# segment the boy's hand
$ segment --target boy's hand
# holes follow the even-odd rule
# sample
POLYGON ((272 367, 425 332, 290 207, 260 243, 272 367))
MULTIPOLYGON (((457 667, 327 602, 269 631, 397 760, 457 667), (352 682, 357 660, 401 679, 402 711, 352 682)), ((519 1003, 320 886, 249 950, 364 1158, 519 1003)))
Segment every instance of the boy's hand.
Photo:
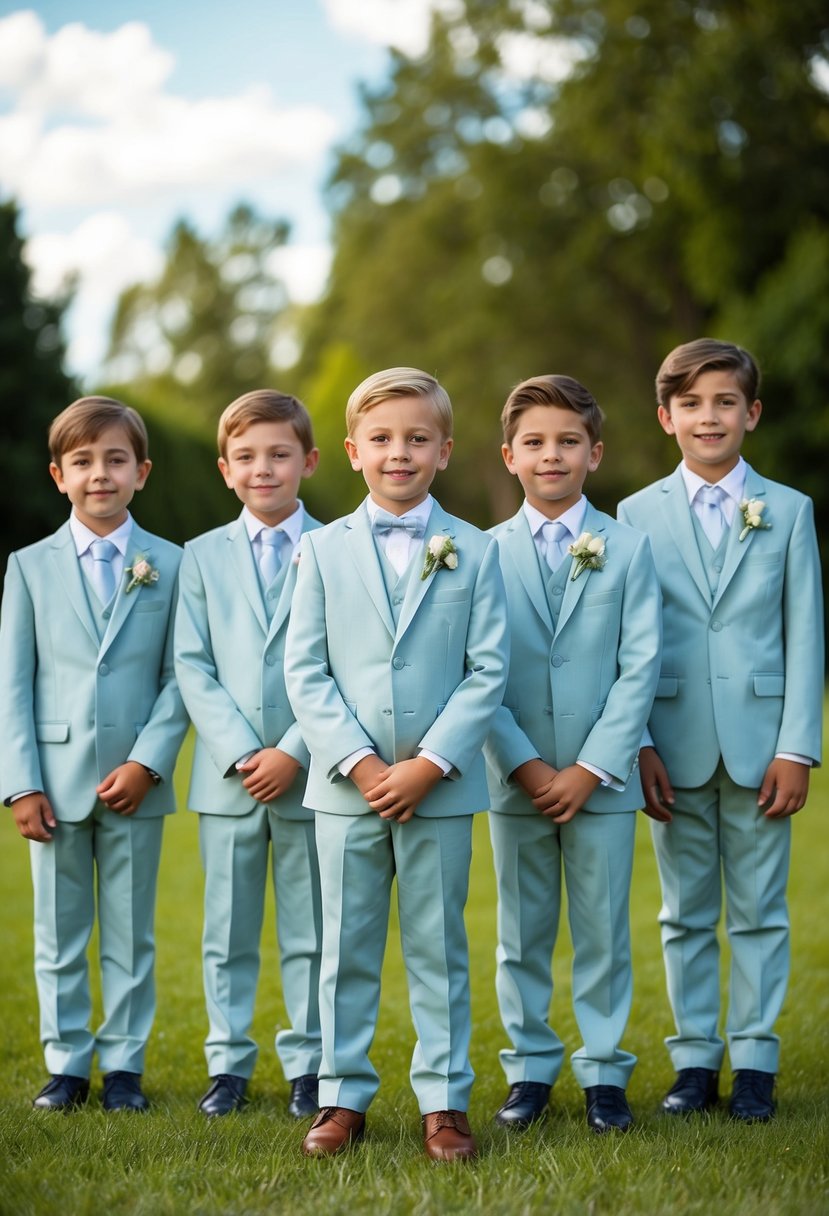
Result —
POLYGON ((640 776, 645 800, 644 812, 656 821, 668 823, 672 821, 671 808, 676 800, 666 768, 654 747, 643 747, 639 753, 640 776))
POLYGON ((559 772, 540 758, 535 758, 521 765, 509 775, 531 799, 535 798, 542 790, 547 787, 559 772))
POLYGON ((132 761, 127 761, 112 771, 96 788, 96 793, 102 802, 115 812, 125 816, 133 815, 138 809, 143 799, 153 784, 150 774, 142 764, 132 761))
POLYGON ((555 777, 542 788, 533 799, 533 803, 542 814, 549 817, 558 825, 567 823, 576 815, 591 794, 600 783, 600 777, 579 765, 575 764, 558 771, 555 777))
POLYGON ((368 791, 366 797, 372 809, 385 819, 393 819, 400 823, 406 823, 413 815, 418 805, 429 792, 443 777, 442 769, 429 760, 421 756, 399 762, 389 767, 374 788, 368 791))
POLYGON ((352 767, 349 776, 365 799, 368 800, 368 794, 377 784, 381 777, 389 771, 388 766, 375 752, 365 756, 352 767))
POLYGON ((783 818, 791 815, 803 808, 807 797, 810 775, 810 766, 798 762, 775 757, 767 768, 758 796, 758 805, 764 809, 765 818, 783 818))
POLYGON ((57 821, 48 799, 44 793, 36 792, 17 799, 12 805, 12 810, 17 827, 21 835, 25 838, 45 843, 53 840, 50 830, 56 826, 57 821))
POLYGON ((262 748, 238 767, 239 772, 247 774, 242 781, 244 787, 259 803, 267 803, 281 796, 290 788, 300 767, 299 763, 291 756, 277 748, 262 748))

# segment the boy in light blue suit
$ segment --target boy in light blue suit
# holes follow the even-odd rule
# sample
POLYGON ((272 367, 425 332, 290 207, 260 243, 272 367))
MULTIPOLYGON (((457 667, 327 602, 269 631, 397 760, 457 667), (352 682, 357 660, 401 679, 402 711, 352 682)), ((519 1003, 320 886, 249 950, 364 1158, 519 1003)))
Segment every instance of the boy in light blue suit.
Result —
POLYGON ((637 808, 643 803, 635 762, 659 674, 660 596, 647 538, 596 510, 582 494, 585 477, 598 467, 602 454, 600 409, 589 391, 568 376, 544 375, 522 382, 511 393, 502 412, 504 461, 523 487, 526 501, 514 517, 495 528, 509 604, 511 658, 507 688, 485 748, 491 799, 490 825, 498 887, 497 991, 502 1020, 513 1045, 500 1056, 511 1089, 495 1117, 498 1125, 522 1130, 544 1115, 565 1049, 548 1021, 552 991, 552 956, 558 929, 563 868, 574 952, 572 1000, 584 1044, 571 1056, 574 1073, 585 1093, 588 1125, 595 1131, 626 1130, 634 1121, 624 1093, 636 1059, 619 1047, 630 1009, 632 986, 628 906, 637 808))
POLYGON ((53 421, 49 434, 50 474, 72 505, 71 518, 57 533, 9 557, 0 625, 0 778, 3 799, 30 845, 35 911, 35 972, 40 1008, 40 1031, 50 1080, 33 1101, 34 1108, 67 1111, 87 1100, 93 1055, 104 1074, 104 1109, 141 1111, 148 1107, 140 1082, 155 1007, 153 919, 163 817, 176 809, 171 775, 188 721, 174 680, 172 624, 181 549, 139 528, 127 510, 135 492, 143 488, 150 471, 146 429, 137 412, 107 397, 90 397, 74 402, 53 421), (91 1033, 87 949, 94 923, 97 896, 104 1021, 96 1034, 91 1033))
POLYGON ((721 870, 725 885, 726 925, 732 958, 727 1037, 734 1082, 728 1110, 741 1121, 766 1121, 774 1115, 773 1088, 779 1060, 779 1041, 773 1029, 787 987, 790 929, 785 896, 790 846, 790 816, 805 804, 811 766, 820 762, 823 667, 821 580, 811 501, 799 492, 759 476, 740 456, 744 435, 754 430, 760 418, 759 371, 749 352, 725 342, 703 339, 675 348, 657 373, 658 416, 664 431, 675 436, 684 459, 676 471, 619 504, 619 517, 650 534, 663 594, 664 652, 660 679, 649 725, 652 745, 642 748, 640 764, 662 886, 661 928, 668 989, 678 1033, 666 1041, 678 1078, 662 1104, 666 1113, 683 1114, 714 1107, 725 1046, 718 1030, 720 1007, 717 927, 721 909, 721 870))
POLYGON ((318 1005, 321 915, 313 813, 301 806, 308 753, 287 700, 283 672, 284 648, 302 534, 320 525, 307 514, 297 495, 301 481, 314 473, 318 460, 309 413, 298 399, 272 390, 255 390, 237 399, 224 411, 218 426, 219 467, 226 482, 244 505, 239 518, 186 544, 176 625, 176 666, 182 695, 197 732, 188 805, 199 814, 199 837, 205 873, 203 972, 209 1023, 206 1054, 211 1083, 198 1106, 207 1117, 221 1116, 243 1107, 258 1048, 249 1033, 254 1011, 269 850, 274 883, 283 994, 290 1027, 276 1033, 276 1050, 291 1091, 288 1111, 297 1118, 316 1113, 320 1039, 318 1005))
POLYGON ((477 1153, 466 1115, 471 1084, 468 955, 463 915, 467 895, 473 813, 487 808, 488 799, 481 747, 503 691, 508 646, 505 599, 494 540, 444 511, 428 493, 436 471, 446 467, 452 447, 452 412, 448 396, 434 378, 413 368, 395 368, 368 377, 348 401, 346 447, 353 469, 362 472, 371 493, 355 513, 305 537, 286 651, 287 690, 312 757, 305 803, 315 810, 323 901, 323 952, 320 992, 323 1052, 319 1091, 322 1110, 302 1144, 306 1155, 333 1155, 360 1137, 379 1081, 368 1055, 376 1023, 392 878, 397 876, 401 937, 417 1038, 410 1074, 422 1116, 425 1152, 435 1161, 471 1158, 477 1153))

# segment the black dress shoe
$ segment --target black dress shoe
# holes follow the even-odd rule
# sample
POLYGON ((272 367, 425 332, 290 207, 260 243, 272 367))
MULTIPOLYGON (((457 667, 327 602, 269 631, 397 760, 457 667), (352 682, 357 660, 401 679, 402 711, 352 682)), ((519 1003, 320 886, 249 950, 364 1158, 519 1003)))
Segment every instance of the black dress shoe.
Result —
POLYGON ((105 1075, 103 1079, 104 1087, 102 1104, 104 1109, 108 1111, 116 1111, 123 1110, 128 1111, 143 1112, 149 1110, 149 1103, 141 1089, 141 1075, 136 1073, 115 1070, 105 1075))
POLYGON ((68 1075, 53 1075, 49 1081, 32 1101, 33 1108, 43 1110, 57 1110, 68 1111, 84 1103, 89 1095, 89 1079, 68 1075))
POLYGON ((627 1101, 624 1088, 608 1085, 598 1085, 585 1088, 587 1124, 595 1133, 605 1133, 613 1130, 626 1131, 633 1123, 633 1116, 627 1101))
POLYGON ((662 1102, 662 1109, 665 1113, 682 1115, 709 1110, 716 1105, 719 1099, 718 1090, 718 1081, 719 1075, 717 1071, 698 1067, 693 1067, 678 1070, 675 1082, 662 1102))
POLYGON ((233 1074, 219 1074, 212 1078, 210 1086, 199 1102, 198 1109, 208 1117, 222 1116, 241 1109, 247 1102, 245 1095, 247 1084, 247 1079, 233 1074))
POLYGON ((775 1104, 772 1097, 776 1074, 762 1071, 743 1069, 734 1073, 732 1094, 729 1104, 729 1113, 734 1117, 746 1122, 765 1122, 773 1118, 775 1113, 775 1104))
POLYGON ((494 1116, 495 1123, 500 1126, 523 1130, 544 1116, 552 1086, 542 1083, 526 1081, 516 1083, 511 1086, 505 1101, 494 1116))
POLYGON ((313 1074, 306 1074, 292 1080, 290 1084, 291 1088, 288 1106, 288 1113, 296 1119, 300 1119, 315 1115, 319 1112, 318 1097, 318 1077, 313 1074))

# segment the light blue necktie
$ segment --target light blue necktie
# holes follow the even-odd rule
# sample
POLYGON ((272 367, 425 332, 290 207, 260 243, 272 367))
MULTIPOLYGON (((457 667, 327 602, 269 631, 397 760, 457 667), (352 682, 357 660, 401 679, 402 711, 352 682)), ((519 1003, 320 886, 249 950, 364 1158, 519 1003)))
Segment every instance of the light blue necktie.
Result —
POLYGON ((566 555, 567 546, 565 542, 570 535, 569 528, 559 521, 546 521, 542 527, 544 543, 544 553, 545 559, 551 571, 555 573, 566 555))
POLYGON ((702 507, 700 519, 703 529, 714 550, 718 547, 725 527, 725 521, 722 509, 724 491, 720 486, 707 484, 702 486, 698 492, 697 499, 702 507))
POLYGON ((114 543, 105 539, 97 539, 90 544, 90 550, 93 560, 90 576, 93 588, 102 605, 107 606, 115 593, 115 578, 112 561, 118 550, 114 543))
POLYGON ((396 530, 406 531, 410 537, 417 539, 423 536, 425 531, 425 521, 415 518, 402 519, 380 508, 375 514, 372 524, 372 530, 374 534, 379 536, 392 534, 396 530))
POLYGON ((280 570, 282 563, 281 551, 284 543, 288 538, 284 530, 280 528, 263 528, 259 535, 261 544, 259 565, 265 587, 269 587, 280 570))

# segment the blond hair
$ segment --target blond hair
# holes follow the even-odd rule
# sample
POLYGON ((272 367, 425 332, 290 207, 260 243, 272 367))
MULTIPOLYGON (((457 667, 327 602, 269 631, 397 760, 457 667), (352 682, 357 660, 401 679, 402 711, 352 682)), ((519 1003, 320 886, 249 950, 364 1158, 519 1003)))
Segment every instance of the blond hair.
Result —
POLYGON ((217 439, 219 451, 222 458, 226 458, 228 440, 244 432, 252 425, 259 422, 288 422, 292 427, 306 454, 314 448, 313 428, 309 413, 301 401, 293 396, 269 389, 259 389, 244 394, 227 406, 219 419, 217 439))
POLYGON ((416 397, 428 399, 433 405, 443 439, 451 438, 453 427, 453 416, 451 402, 447 392, 433 376, 418 369, 407 367, 396 367, 374 373, 361 382, 349 396, 346 409, 347 434, 351 437, 360 418, 376 405, 394 398, 416 397))
POLYGON ((68 406, 52 421, 48 436, 48 445, 52 461, 59 467, 63 456, 87 443, 96 441, 104 430, 113 426, 121 426, 125 432, 139 464, 148 460, 148 437, 145 424, 136 410, 112 398, 101 396, 88 396, 77 400, 68 406))

